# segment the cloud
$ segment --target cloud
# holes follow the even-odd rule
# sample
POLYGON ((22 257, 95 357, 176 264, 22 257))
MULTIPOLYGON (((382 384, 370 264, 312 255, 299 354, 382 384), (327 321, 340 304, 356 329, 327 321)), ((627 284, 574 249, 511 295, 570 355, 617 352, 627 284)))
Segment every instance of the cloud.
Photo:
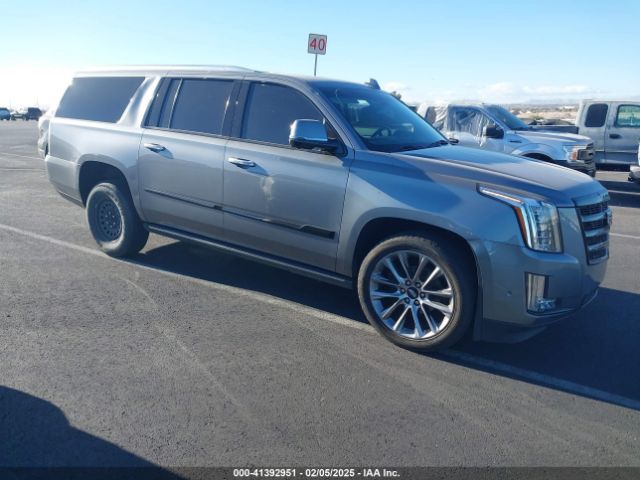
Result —
POLYGON ((586 94, 593 93, 596 91, 585 85, 566 85, 562 86, 553 86, 523 87, 523 91, 535 95, 563 95, 586 94))
POLYGON ((572 99, 578 99, 590 95, 600 94, 601 92, 586 85, 580 84, 558 85, 520 85, 507 81, 491 84, 477 90, 477 94, 483 101, 510 102, 522 102, 534 100, 553 100, 561 98, 572 99))
POLYGON ((388 92, 396 92, 400 94, 403 101, 410 103, 418 103, 422 97, 416 93, 412 87, 408 86, 404 83, 396 81, 391 81, 389 82, 384 82, 380 85, 382 89, 388 92))
POLYGON ((450 87, 445 90, 431 90, 415 88, 399 81, 389 81, 382 84, 383 89, 390 92, 395 91, 401 94, 404 101, 408 103, 420 103, 424 101, 434 105, 444 104, 455 101, 475 103, 484 102, 506 103, 553 102, 575 101, 592 96, 601 96, 605 93, 584 84, 575 84, 555 85, 551 84, 533 85, 522 85, 507 81, 502 81, 479 87, 468 83, 457 88, 450 87))

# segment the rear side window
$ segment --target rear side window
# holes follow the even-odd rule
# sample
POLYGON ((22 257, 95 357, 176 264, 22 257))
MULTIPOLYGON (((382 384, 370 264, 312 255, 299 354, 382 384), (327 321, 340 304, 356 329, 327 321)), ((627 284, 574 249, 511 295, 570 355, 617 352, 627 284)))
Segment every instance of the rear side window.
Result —
POLYGON ((233 81, 223 80, 211 80, 187 79, 182 81, 173 111, 170 124, 171 129, 212 134, 221 134, 223 122, 228 102, 233 86, 233 81))
POLYGON ((585 123, 585 127, 602 127, 605 123, 608 110, 608 104, 593 104, 588 107, 585 123))
POLYGON ((323 116, 311 101, 302 94, 291 88, 279 85, 254 83, 251 87, 247 101, 241 134, 242 138, 282 145, 289 145, 290 125, 297 119, 311 119, 323 121, 323 116))
POLYGON ((615 126, 619 127, 634 128, 640 128, 640 105, 619 105, 616 117, 615 126))
POLYGON ((76 77, 65 93, 56 112, 57 117, 115 123, 120 119, 130 100, 144 79, 144 77, 76 77))

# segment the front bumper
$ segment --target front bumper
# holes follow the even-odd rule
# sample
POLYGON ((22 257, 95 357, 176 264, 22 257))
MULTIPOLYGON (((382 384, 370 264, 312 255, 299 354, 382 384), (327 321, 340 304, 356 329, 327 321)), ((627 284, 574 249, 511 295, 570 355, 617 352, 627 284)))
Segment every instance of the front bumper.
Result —
POLYGON ((629 181, 634 181, 632 182, 640 183, 640 166, 631 166, 630 171, 628 178, 629 181))
POLYGON ((584 173, 594 178, 596 174, 596 167, 594 161, 587 162, 579 161, 574 161, 570 162, 566 160, 555 160, 554 163, 558 165, 562 166, 584 173))
POLYGON ((576 210, 561 207, 560 212, 563 235, 564 253, 550 253, 536 252, 524 246, 483 241, 472 244, 478 264, 482 283, 480 307, 473 336, 479 340, 509 342, 520 341, 539 333, 548 325, 576 314, 595 298, 598 287, 603 280, 606 272, 607 260, 592 264, 587 263, 584 241, 576 210), (527 290, 526 279, 527 273, 547 276, 547 288, 544 297, 558 299, 554 310, 544 314, 531 313, 527 309, 527 290))

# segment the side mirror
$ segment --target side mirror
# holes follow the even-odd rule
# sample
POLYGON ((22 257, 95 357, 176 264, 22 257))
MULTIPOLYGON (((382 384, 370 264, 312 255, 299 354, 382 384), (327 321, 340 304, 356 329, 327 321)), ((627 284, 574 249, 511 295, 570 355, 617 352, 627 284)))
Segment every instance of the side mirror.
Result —
POLYGON ((298 119, 293 122, 290 128, 289 143, 291 147, 308 150, 319 149, 332 153, 336 153, 339 148, 339 143, 328 138, 325 125, 321 121, 308 119, 298 119))
POLYGON ((486 126, 485 126, 483 130, 483 136, 488 137, 486 138, 501 139, 504 137, 504 131, 498 126, 494 124, 490 124, 486 126))

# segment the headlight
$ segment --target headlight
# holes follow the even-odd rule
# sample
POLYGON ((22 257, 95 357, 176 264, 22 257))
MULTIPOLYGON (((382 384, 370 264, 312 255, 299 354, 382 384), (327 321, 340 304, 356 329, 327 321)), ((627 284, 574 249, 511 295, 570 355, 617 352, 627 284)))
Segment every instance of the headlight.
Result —
POLYGON ((547 252, 562 252, 562 246, 560 233, 559 218, 557 208, 552 204, 542 201, 525 197, 511 193, 506 193, 487 187, 479 186, 480 193, 493 198, 509 205, 514 209, 526 245, 533 250, 547 252))
POLYGON ((568 145, 562 147, 565 152, 565 159, 570 162, 581 161, 580 155, 580 151, 586 150, 587 146, 585 145, 568 145))

